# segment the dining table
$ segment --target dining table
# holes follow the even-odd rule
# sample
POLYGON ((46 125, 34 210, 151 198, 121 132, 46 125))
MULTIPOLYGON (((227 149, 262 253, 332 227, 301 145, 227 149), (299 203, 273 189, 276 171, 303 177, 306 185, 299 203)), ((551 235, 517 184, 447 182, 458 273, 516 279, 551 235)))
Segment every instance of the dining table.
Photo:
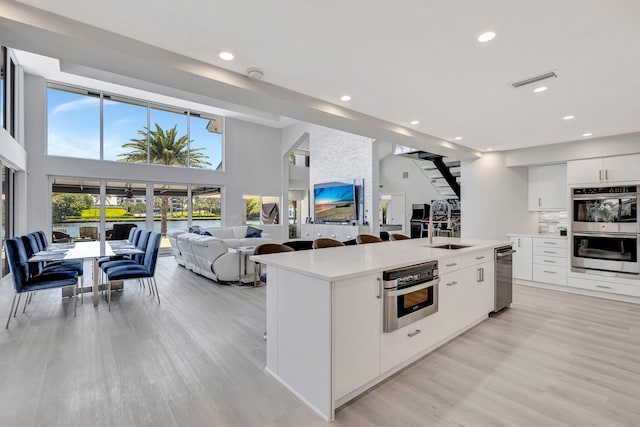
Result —
POLYGON ((99 280, 99 265, 98 260, 102 257, 108 257, 140 254, 145 253, 127 240, 114 240, 112 241, 83 241, 67 243, 53 243, 44 250, 36 253, 27 262, 46 262, 72 260, 93 260, 93 300, 94 306, 98 306, 99 292, 100 287, 99 280))

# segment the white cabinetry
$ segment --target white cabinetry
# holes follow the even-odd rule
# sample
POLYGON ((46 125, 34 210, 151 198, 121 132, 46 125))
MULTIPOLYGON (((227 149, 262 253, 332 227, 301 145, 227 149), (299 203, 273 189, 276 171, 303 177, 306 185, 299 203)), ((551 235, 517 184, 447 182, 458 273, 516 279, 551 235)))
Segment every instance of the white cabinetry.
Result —
POLYGON ((528 210, 533 211, 558 210, 567 210, 567 169, 566 164, 557 164, 555 165, 549 165, 529 167, 528 184, 528 210))
MULTIPOLYGON (((378 275, 369 275, 364 277, 341 281, 335 284, 333 296, 334 318, 334 362, 335 396, 339 398, 363 385, 377 377, 380 372, 380 338, 382 321, 381 316, 381 287, 378 275)), ((425 329, 425 336, 430 332, 425 329)))
POLYGON ((485 316, 494 309, 494 270, 493 251, 483 251, 439 261, 440 278, 439 295, 440 330, 441 339, 445 339, 485 316))
POLYGON ((532 257, 533 253, 532 240, 531 236, 514 236, 509 238, 516 252, 513 254, 512 261, 513 279, 532 280, 532 257))
POLYGON ((437 312, 397 330, 389 333, 382 333, 381 338, 380 367, 383 373, 402 363, 421 352, 436 344, 440 340, 439 325, 440 312, 437 312))
POLYGON ((301 229, 301 239, 308 240, 314 240, 318 238, 330 238, 345 242, 346 241, 355 239, 358 234, 365 234, 370 232, 368 226, 335 225, 329 224, 302 224, 301 229))
POLYGON ((563 238, 546 238, 536 237, 532 239, 533 241, 533 281, 564 286, 567 284, 567 265, 566 261, 567 253, 567 240, 563 238))
POLYGON ((637 165, 640 164, 640 154, 631 154, 633 155, 616 156, 600 158, 577 160, 567 162, 567 184, 603 183, 612 182, 636 181, 640 180, 640 170, 637 165))

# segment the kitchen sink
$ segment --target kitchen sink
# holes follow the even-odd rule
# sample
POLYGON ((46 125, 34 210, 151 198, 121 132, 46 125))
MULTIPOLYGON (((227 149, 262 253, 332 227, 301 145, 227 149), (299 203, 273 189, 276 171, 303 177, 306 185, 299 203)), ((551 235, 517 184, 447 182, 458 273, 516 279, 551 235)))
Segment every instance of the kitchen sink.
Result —
POLYGON ((439 245, 429 246, 432 248, 440 249, 455 250, 464 248, 471 247, 471 245, 448 244, 441 244, 443 245, 439 245))

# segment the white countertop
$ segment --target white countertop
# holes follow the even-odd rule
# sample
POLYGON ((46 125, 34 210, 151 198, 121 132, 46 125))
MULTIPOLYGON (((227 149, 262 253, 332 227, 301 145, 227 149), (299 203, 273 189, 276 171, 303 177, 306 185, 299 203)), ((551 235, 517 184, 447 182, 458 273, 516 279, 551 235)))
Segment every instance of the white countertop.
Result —
POLYGON ((567 236, 562 236, 558 233, 508 233, 507 236, 510 237, 533 237, 548 238, 567 239, 567 236))
POLYGON ((335 281, 420 263, 438 259, 453 257, 510 244, 506 241, 436 237, 433 241, 433 245, 453 243, 473 246, 456 250, 439 249, 428 247, 429 243, 428 238, 393 241, 387 241, 380 243, 329 248, 254 256, 250 257, 251 260, 326 280, 335 281))

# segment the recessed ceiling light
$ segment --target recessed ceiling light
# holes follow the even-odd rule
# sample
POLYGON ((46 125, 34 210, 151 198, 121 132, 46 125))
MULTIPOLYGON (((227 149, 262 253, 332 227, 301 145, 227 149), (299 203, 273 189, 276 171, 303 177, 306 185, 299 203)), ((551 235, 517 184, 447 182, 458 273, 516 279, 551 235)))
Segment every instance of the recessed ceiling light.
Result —
POLYGON ((420 124, 420 121, 416 120, 414 120, 409 123, 412 125, 416 125, 420 124))
POLYGON ((532 91, 535 93, 540 93, 548 90, 548 87, 544 86, 541 86, 536 88, 532 91))
POLYGON ((584 137, 589 137, 593 135, 594 134, 587 132, 589 133, 585 133, 581 135, 584 137))
POLYGON ((495 32, 489 31, 490 32, 486 32, 479 35, 477 39, 478 41, 483 43, 486 42, 493 40, 495 38, 496 34, 495 32))
POLYGON ((487 148, 486 151, 493 151, 493 148, 487 148))
POLYGON ((463 139, 463 137, 457 136, 459 137, 456 137, 453 139, 458 141, 463 139))
POLYGON ((219 58, 226 61, 230 61, 234 59, 234 54, 228 51, 222 50, 218 52, 218 54, 219 58))
POLYGON ((568 116, 564 116, 563 119, 564 120, 570 120, 575 118, 575 116, 571 115, 566 115, 568 116))
POLYGON ((344 95, 340 97, 340 100, 344 102, 347 102, 351 100, 352 99, 351 96, 347 95, 344 95))

